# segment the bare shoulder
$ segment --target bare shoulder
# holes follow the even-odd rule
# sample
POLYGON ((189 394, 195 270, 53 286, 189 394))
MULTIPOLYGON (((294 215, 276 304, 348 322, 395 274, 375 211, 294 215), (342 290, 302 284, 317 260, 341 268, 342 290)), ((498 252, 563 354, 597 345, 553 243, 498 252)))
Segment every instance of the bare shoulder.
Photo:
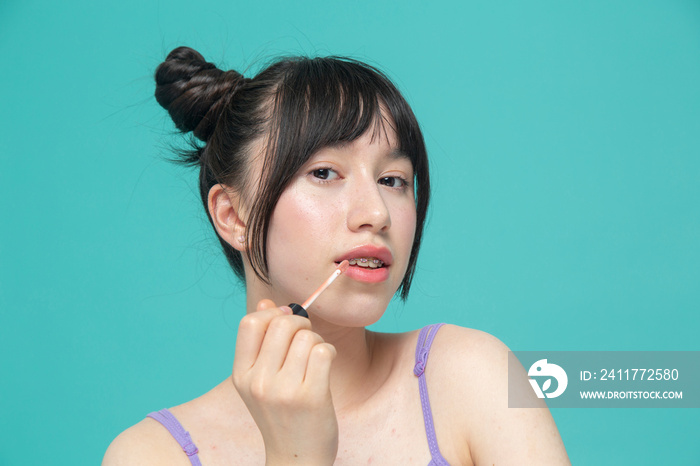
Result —
POLYGON ((504 373, 498 369, 507 366, 507 361, 509 348, 501 341, 493 335, 479 330, 446 324, 439 331, 435 337, 430 353, 429 367, 431 376, 447 380, 454 380, 454 385, 468 380, 469 384, 461 384, 464 390, 474 393, 484 389, 484 384, 498 383, 501 375, 508 376, 504 373))
POLYGON ((427 370, 431 390, 442 394, 434 403, 431 396, 431 404, 442 404, 442 400, 451 407, 459 407, 458 413, 465 413, 452 419, 463 424, 456 427, 472 430, 472 425, 480 421, 475 415, 491 415, 495 408, 499 408, 503 396, 507 396, 507 364, 509 348, 495 336, 482 331, 447 324, 443 326, 436 336, 431 349, 427 370))
MULTIPOLYGON (((542 404, 542 408, 508 408, 508 347, 496 337, 482 331, 446 324, 438 333, 433 344, 427 369, 431 391, 437 394, 431 400, 437 421, 448 425, 455 436, 449 441, 468 445, 469 455, 474 464, 519 464, 566 465, 570 463, 556 425, 546 405, 542 404)), ((526 372, 522 369, 522 382, 526 383, 526 372)))
POLYGON ((436 351, 442 356, 447 357, 450 362, 454 356, 458 361, 466 358, 475 363, 481 362, 483 358, 490 360, 494 358, 507 357, 508 347, 496 337, 488 333, 479 330, 447 324, 440 329, 434 343, 434 349, 430 352, 436 351))
POLYGON ((187 465, 189 462, 177 443, 167 430, 158 422, 150 418, 146 418, 123 432, 113 440, 106 452, 102 462, 102 466, 116 466, 140 464, 157 466, 162 465, 187 465))

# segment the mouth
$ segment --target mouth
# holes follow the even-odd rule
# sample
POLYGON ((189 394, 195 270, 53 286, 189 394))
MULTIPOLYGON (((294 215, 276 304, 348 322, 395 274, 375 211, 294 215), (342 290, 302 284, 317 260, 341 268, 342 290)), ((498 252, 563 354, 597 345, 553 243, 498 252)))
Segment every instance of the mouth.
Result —
POLYGON ((358 267, 374 269, 384 267, 384 261, 375 257, 361 257, 359 258, 348 259, 350 266, 358 266, 358 267))
POLYGON ((392 254, 388 248, 370 244, 360 246, 353 248, 340 257, 335 260, 337 264, 344 260, 348 260, 349 264, 348 270, 345 274, 350 278, 365 282, 381 282, 385 280, 389 277, 389 269, 393 260, 392 254))

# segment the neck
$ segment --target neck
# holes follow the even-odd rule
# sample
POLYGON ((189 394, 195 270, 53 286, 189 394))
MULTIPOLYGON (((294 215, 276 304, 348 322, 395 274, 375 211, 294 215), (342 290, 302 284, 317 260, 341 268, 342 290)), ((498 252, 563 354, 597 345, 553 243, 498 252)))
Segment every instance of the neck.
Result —
POLYGON ((337 354, 331 369, 331 390, 336 408, 341 410, 363 402, 373 393, 376 387, 368 385, 370 383, 380 385, 383 380, 378 374, 382 372, 382 363, 376 352, 376 335, 364 328, 342 328, 330 329, 322 323, 313 323, 313 330, 321 335, 325 342, 332 344, 336 348, 337 354))

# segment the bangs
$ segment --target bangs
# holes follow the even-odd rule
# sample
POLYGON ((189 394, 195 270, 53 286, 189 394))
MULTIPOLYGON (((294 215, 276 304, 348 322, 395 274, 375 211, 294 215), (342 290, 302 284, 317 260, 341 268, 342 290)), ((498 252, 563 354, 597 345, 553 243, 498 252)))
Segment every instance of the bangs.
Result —
POLYGON ((277 153, 278 162, 275 166, 284 167, 294 173, 316 152, 325 147, 352 142, 370 130, 372 138, 387 137, 387 131, 391 130, 395 132, 399 145, 398 149, 408 155, 415 166, 415 156, 411 154, 409 137, 411 129, 399 124, 408 120, 406 113, 412 112, 399 93, 384 75, 376 69, 349 59, 317 58, 299 62, 287 72, 276 93, 271 129, 276 141, 271 150, 277 153))

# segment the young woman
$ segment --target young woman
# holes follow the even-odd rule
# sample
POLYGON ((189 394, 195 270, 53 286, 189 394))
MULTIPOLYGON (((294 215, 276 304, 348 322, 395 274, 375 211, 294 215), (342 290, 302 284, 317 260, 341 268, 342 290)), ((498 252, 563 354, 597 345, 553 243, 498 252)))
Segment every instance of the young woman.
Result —
POLYGON ((386 76, 364 63, 338 58, 297 58, 280 60, 250 80, 233 71, 221 71, 192 49, 181 47, 172 51, 156 71, 156 97, 182 132, 191 132, 203 142, 184 156, 184 162, 200 166, 200 195, 230 264, 246 285, 247 311, 239 325, 232 375, 198 399, 153 414, 124 432, 108 447, 104 465, 283 465, 380 464, 385 465, 570 464, 559 435, 547 408, 509 410, 507 400, 507 348, 496 338, 475 330, 445 325, 402 334, 379 334, 364 329, 382 316, 394 294, 407 297, 415 269, 429 198, 428 161, 420 128, 408 104, 386 76), (301 303, 346 259, 351 265, 308 309, 308 318, 293 314, 287 303, 301 303))

